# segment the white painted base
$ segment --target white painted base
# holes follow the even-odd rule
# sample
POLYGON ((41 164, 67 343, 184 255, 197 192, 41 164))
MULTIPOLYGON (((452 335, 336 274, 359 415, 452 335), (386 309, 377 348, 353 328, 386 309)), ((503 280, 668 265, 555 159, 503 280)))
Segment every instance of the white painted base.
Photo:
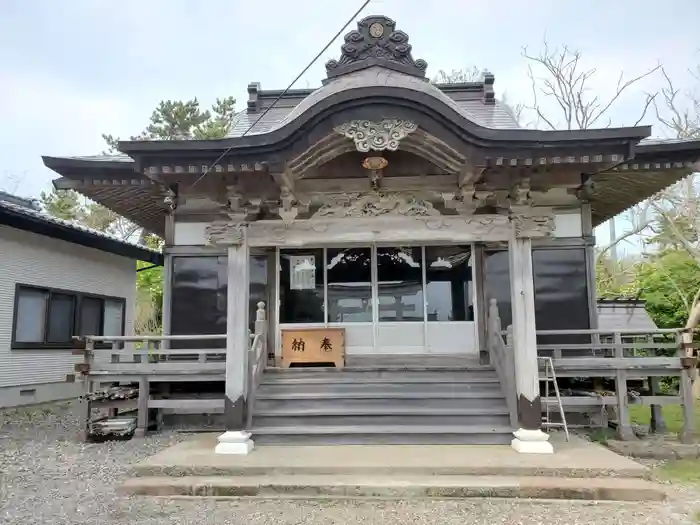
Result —
POLYGON ((515 437, 511 442, 511 446, 519 453, 536 454, 551 454, 554 452, 552 444, 548 441, 550 436, 541 430, 533 430, 519 429, 513 433, 515 437))
POLYGON ((254 442, 250 439, 251 435, 250 432, 244 431, 228 431, 218 437, 218 443, 215 449, 215 454, 226 454, 245 455, 251 452, 254 448, 254 442))

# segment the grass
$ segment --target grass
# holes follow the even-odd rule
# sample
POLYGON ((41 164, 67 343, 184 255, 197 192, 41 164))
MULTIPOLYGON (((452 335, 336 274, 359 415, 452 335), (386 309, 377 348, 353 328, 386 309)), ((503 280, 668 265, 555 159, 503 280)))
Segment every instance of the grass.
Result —
MULTIPOLYGON (((669 433, 678 434, 682 432, 683 428, 683 407, 679 405, 665 405, 662 409, 662 413, 669 433)), ((642 405, 630 405, 629 408, 631 423, 644 426, 649 426, 651 415, 650 407, 642 405)), ((696 403, 695 410, 696 428, 700 428, 700 403, 696 403)))
POLYGON ((700 459, 682 459, 667 462, 655 469, 655 473, 659 478, 674 482, 682 483, 689 485, 693 485, 700 488, 700 459))

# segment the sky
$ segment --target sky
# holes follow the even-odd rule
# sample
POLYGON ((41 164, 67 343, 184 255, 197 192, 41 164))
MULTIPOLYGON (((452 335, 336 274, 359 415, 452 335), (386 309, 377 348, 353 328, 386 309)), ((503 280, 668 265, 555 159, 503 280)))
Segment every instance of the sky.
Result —
MULTIPOLYGON (((263 89, 284 89, 360 6, 362 0, 197 0, 0 0, 0 188, 25 196, 37 196, 58 176, 43 166, 40 155, 89 155, 103 151, 102 132, 124 137, 140 133, 159 100, 197 98, 207 106, 218 97, 234 95, 239 109, 245 109, 247 83, 260 81, 263 89)), ((537 54, 545 38, 551 47, 566 45, 581 52, 584 67, 597 69, 590 89, 604 99, 613 93, 620 72, 633 77, 661 63, 682 92, 693 87, 688 68, 700 61, 700 0, 526 0, 432 0, 373 0, 358 18, 373 14, 389 15, 409 35, 414 57, 427 60, 429 77, 441 70, 482 67, 495 74, 497 96, 507 95, 508 102, 530 102, 531 92, 523 46, 537 54)), ((655 92, 664 84, 661 75, 654 75, 637 84, 619 100, 609 115, 613 125, 633 125, 637 120, 647 92, 655 92)), ((325 76, 324 62, 339 55, 341 36, 294 87, 317 87, 325 76)), ((641 124, 655 124, 652 113, 641 124)), ((354 21, 345 32, 356 28, 354 21)))

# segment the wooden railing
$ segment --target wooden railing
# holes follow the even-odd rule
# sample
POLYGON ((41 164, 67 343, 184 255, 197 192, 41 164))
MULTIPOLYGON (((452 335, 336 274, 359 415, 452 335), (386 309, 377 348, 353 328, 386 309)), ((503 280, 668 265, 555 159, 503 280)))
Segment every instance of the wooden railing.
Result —
POLYGON ((249 430, 252 425, 252 417, 254 408, 256 393, 262 374, 266 367, 268 357, 267 354, 267 325, 264 302, 258 302, 257 306, 255 326, 255 331, 249 352, 248 361, 247 396, 247 415, 246 426, 249 430))
POLYGON ((517 429, 517 400, 515 386, 515 369, 513 349, 505 344, 502 332, 502 325, 499 313, 496 299, 491 299, 488 311, 487 334, 487 343, 490 361, 497 373, 505 395, 510 418, 510 422, 513 427, 517 429))
MULTIPOLYGON (((598 406, 603 414, 608 406, 615 407, 617 422, 622 437, 632 439, 629 405, 638 404, 650 406, 654 416, 659 418, 661 405, 675 404, 683 406, 685 422, 683 437, 691 439, 695 432, 694 406, 692 388, 697 360, 683 345, 684 329, 633 330, 538 330, 538 356, 550 357, 558 378, 614 379, 614 393, 577 390, 571 388, 562 390, 562 403, 567 411, 579 411, 598 406), (657 380, 662 377, 679 377, 679 394, 660 395, 657 380), (649 388, 631 392, 627 381, 648 381, 649 388)), ((556 399, 543 399, 544 403, 554 404, 556 399)))
MULTIPOLYGON (((108 409, 110 417, 116 416, 120 410, 137 410, 136 434, 144 434, 149 423, 148 419, 149 409, 177 409, 205 413, 221 413, 224 408, 224 395, 205 397, 196 394, 190 397, 172 397, 169 392, 169 384, 184 382, 201 382, 224 381, 226 376, 226 334, 209 334, 205 335, 111 336, 88 336, 76 338, 76 349, 74 354, 83 356, 83 361, 74 366, 83 379, 82 412, 84 436, 88 435, 91 425, 104 418, 104 414, 96 420, 90 417, 94 409, 108 409), (118 383, 138 383, 138 390, 128 387, 117 388, 113 385, 118 383), (151 392, 151 384, 159 384, 159 392, 151 392), (181 345, 185 348, 174 348, 181 345)), ((267 323, 265 316, 264 303, 260 302, 256 313, 255 332, 250 334, 251 342, 247 358, 246 383, 248 403, 254 402, 255 392, 267 361, 267 323)), ((250 423, 251 408, 246 424, 250 423)))

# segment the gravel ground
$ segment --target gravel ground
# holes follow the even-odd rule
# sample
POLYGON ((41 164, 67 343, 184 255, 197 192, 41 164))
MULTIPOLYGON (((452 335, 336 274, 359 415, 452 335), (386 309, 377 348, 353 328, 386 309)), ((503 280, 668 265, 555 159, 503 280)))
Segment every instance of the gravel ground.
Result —
POLYGON ((386 525, 413 523, 419 525, 483 524, 558 525, 666 524, 697 523, 692 517, 692 508, 700 504, 697 491, 674 487, 672 500, 666 504, 645 505, 637 504, 561 502, 532 502, 512 500, 419 501, 337 500, 333 501, 271 500, 166 500, 118 497, 114 490, 125 478, 128 465, 148 456, 177 441, 187 439, 186 435, 166 434, 128 441, 85 445, 75 440, 77 426, 70 404, 57 406, 0 412, 0 524, 5 525, 146 525, 245 524, 254 525, 379 523, 386 525))

